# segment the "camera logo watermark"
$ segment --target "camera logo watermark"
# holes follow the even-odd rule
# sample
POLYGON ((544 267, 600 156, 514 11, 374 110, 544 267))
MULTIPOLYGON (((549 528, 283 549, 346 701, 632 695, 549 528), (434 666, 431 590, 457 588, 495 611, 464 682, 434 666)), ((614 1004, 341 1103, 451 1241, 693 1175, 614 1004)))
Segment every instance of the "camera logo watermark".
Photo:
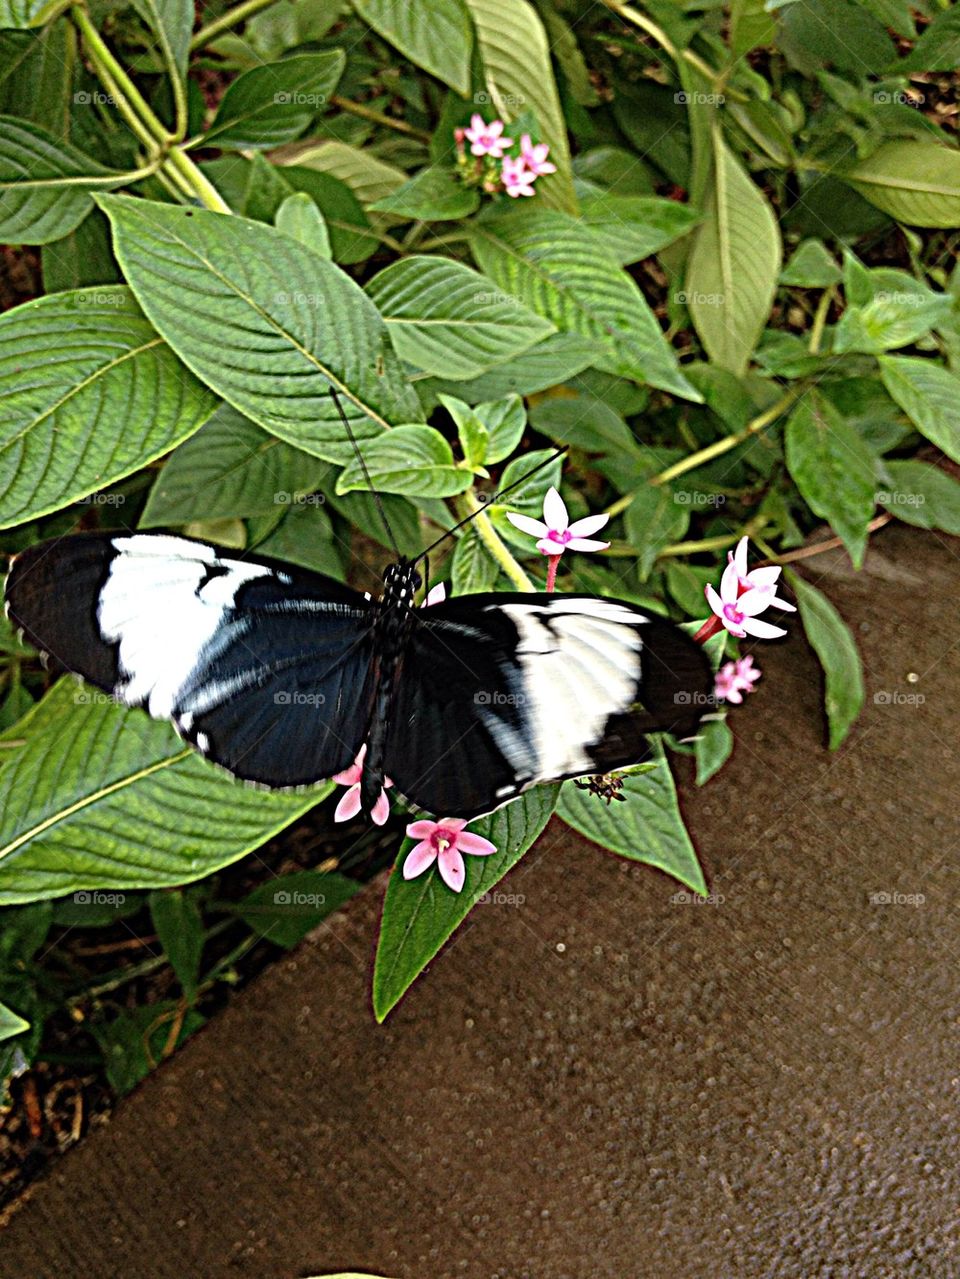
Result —
POLYGON ((869 893, 868 899, 871 905, 908 905, 916 907, 924 904, 926 899, 924 893, 904 893, 896 891, 883 891, 869 893))
POLYGON ((508 893, 496 890, 485 893, 477 899, 479 905, 505 905, 517 907, 522 906, 526 900, 524 894, 518 893, 508 893))
POLYGON ((873 696, 873 702, 877 705, 895 705, 916 706, 923 705, 926 701, 925 695, 921 693, 906 693, 895 690, 879 690, 873 696))
POLYGON ((527 700, 524 695, 504 693, 498 690, 493 691, 481 690, 474 694, 474 701, 476 705, 489 706, 518 706, 525 705, 527 700))
POLYGON ((321 706, 325 704, 325 698, 323 694, 298 691, 290 692, 282 691, 274 694, 273 700, 276 705, 291 706, 321 706))
POLYGON ((325 94, 304 93, 299 91, 281 91, 273 94, 273 101, 275 105, 284 105, 317 107, 324 106, 328 100, 325 94))
POLYGON ((687 306, 693 305, 706 306, 723 306, 726 302, 726 295, 722 293, 709 293, 697 291, 679 290, 673 296, 676 303, 687 306))
POLYGON ((123 893, 93 890, 91 891, 78 891, 74 893, 72 899, 75 905, 82 906, 105 906, 118 907, 124 905, 127 896, 123 893))
POLYGON ((711 893, 705 896, 697 893, 681 890, 671 896, 669 901, 673 904, 690 904, 698 906, 710 905, 715 906, 722 905, 726 899, 722 893, 711 893))
POLYGON ((276 491, 273 496, 274 505, 305 506, 323 506, 327 500, 323 494, 315 492, 303 493, 284 491, 276 491))
POLYGON ((318 893, 310 893, 297 890, 278 889, 273 895, 273 901, 275 905, 283 906, 306 907, 317 908, 326 905, 326 898, 324 894, 318 893))
POLYGON ((676 505, 705 508, 720 508, 725 504, 727 499, 723 494, 707 493, 684 490, 680 490, 673 493, 673 500, 676 505))

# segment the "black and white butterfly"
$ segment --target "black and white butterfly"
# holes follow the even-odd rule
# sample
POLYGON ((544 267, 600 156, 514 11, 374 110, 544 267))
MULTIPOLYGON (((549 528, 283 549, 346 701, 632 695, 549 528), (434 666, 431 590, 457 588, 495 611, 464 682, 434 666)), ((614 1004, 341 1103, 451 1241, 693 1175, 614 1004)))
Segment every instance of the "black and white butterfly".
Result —
POLYGON ((311 784, 348 768, 366 743, 360 798, 369 813, 387 776, 411 803, 434 814, 469 818, 493 810, 537 783, 615 770, 644 760, 651 731, 693 735, 709 699, 713 678, 703 651, 679 628, 624 601, 579 595, 469 594, 423 609, 413 603, 421 580, 415 564, 403 559, 386 569, 382 598, 373 600, 323 575, 167 533, 81 533, 37 545, 14 557, 6 585, 6 610, 31 644, 120 701, 172 722, 184 739, 235 775, 273 788, 311 784))

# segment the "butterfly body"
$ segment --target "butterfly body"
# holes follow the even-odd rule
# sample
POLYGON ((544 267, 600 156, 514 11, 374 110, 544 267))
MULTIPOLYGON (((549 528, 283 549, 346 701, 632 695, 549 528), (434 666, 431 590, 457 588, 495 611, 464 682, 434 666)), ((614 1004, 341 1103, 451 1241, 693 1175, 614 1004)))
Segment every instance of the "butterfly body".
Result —
POLYGON ((495 809, 537 783, 615 770, 642 761, 648 754, 647 733, 692 734, 709 702, 713 676, 701 648, 673 624, 623 601, 576 595, 508 593, 465 595, 422 609, 413 604, 420 577, 415 564, 403 560, 387 569, 382 597, 372 601, 338 582, 290 565, 163 533, 92 533, 41 544, 14 558, 5 591, 8 613, 32 644, 119 701, 171 720, 180 734, 210 759, 242 778, 271 787, 305 786, 346 770, 366 744, 361 789, 363 809, 370 812, 386 776, 409 801, 435 814, 468 818, 495 809))

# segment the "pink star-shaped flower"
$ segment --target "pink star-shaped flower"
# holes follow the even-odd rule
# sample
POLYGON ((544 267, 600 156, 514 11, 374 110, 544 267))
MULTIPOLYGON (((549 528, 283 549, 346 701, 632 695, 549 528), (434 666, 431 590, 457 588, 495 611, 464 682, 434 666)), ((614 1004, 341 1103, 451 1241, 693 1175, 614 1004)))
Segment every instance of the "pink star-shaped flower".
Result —
POLYGON ((717 673, 715 680, 714 696, 737 706, 744 700, 743 694, 755 691, 753 685, 761 676, 761 671, 753 666, 753 658, 749 655, 743 658, 724 664, 717 673))
POLYGON ((521 158, 531 172, 537 176, 550 174, 556 172, 556 166, 547 160, 549 152, 549 146, 545 143, 533 144, 529 134, 523 134, 520 141, 521 151, 521 158))
POLYGON ((485 856, 495 853, 496 847, 491 841, 465 830, 467 823, 465 819, 445 818, 437 821, 422 819, 409 824, 406 829, 407 836, 419 841, 409 852, 404 862, 402 873, 405 881, 419 876, 437 861, 440 875, 444 883, 457 894, 461 891, 465 878, 463 854, 485 856))
POLYGON ((507 195, 516 198, 520 196, 533 196, 535 192, 533 184, 536 179, 537 174, 526 167, 523 158, 514 159, 510 157, 504 157, 501 166, 501 176, 507 195))
MULTIPOLYGON (((341 797, 334 814, 335 823, 353 819, 361 810, 361 782, 366 743, 360 749, 355 761, 349 768, 333 776, 332 781, 349 788, 341 797)), ((384 778, 384 786, 370 814, 371 820, 378 826, 384 825, 389 815, 390 807, 386 791, 393 784, 390 779, 384 778)))
POLYGON ((545 496, 543 510, 544 520, 540 521, 521 514, 508 513, 507 518, 518 529, 538 538, 537 548, 542 554, 552 557, 559 556, 564 550, 595 551, 607 549, 611 543, 589 539, 587 535, 597 532, 608 522, 609 516, 605 514, 589 516, 570 524, 566 506, 556 488, 551 487, 545 496))
POLYGON ((793 607, 776 596, 774 583, 781 570, 776 567, 755 570, 746 575, 747 538, 743 538, 738 545, 736 551, 728 556, 728 563, 722 577, 719 592, 709 583, 705 588, 706 600, 724 628, 740 639, 749 634, 759 638, 770 639, 786 635, 786 630, 758 620, 756 616, 772 606, 793 611, 793 607))
POLYGON ((502 158, 505 148, 512 145, 514 139, 503 136, 504 122, 498 119, 487 124, 479 113, 474 113, 471 118, 471 127, 463 130, 464 137, 471 143, 471 153, 476 156, 489 155, 496 159, 502 158))

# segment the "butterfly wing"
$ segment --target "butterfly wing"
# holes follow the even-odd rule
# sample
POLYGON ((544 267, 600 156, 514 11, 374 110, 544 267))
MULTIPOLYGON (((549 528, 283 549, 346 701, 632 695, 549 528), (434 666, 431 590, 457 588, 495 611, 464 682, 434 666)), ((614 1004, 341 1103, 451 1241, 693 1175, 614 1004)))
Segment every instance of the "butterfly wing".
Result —
POLYGON ((714 678, 702 649, 675 625, 621 601, 569 595, 535 598, 525 594, 468 595, 418 612, 392 708, 385 770, 406 797, 434 814, 469 817, 493 810, 533 784, 617 769, 639 762, 648 755, 647 734, 660 730, 690 736, 707 708, 714 678))
POLYGON ((372 611, 363 597, 331 579, 260 557, 237 557, 219 547, 165 534, 96 534, 79 534, 36 546, 14 558, 5 591, 8 614, 36 647, 125 704, 143 707, 154 718, 170 718, 184 738, 239 777, 275 787, 303 785, 328 777, 352 763, 366 734, 373 702, 372 611))

